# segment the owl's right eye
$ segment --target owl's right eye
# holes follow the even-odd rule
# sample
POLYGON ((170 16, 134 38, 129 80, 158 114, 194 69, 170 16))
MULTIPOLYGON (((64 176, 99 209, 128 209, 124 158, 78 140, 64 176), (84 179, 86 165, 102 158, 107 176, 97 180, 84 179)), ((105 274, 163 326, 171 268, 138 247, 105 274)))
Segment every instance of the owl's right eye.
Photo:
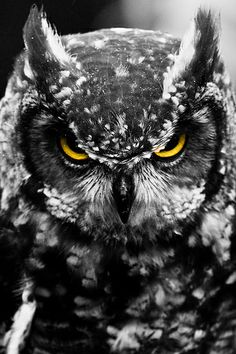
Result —
POLYGON ((176 157, 182 152, 186 144, 186 134, 182 133, 184 134, 176 135, 174 136, 166 146, 165 148, 160 150, 158 149, 155 151, 154 152, 155 155, 162 159, 166 159, 176 157))
POLYGON ((68 135, 63 135, 65 136, 61 136, 59 140, 59 145, 60 149, 65 156, 76 162, 82 162, 88 159, 89 159, 89 157, 83 150, 79 149, 76 145, 75 139, 72 136, 68 135))

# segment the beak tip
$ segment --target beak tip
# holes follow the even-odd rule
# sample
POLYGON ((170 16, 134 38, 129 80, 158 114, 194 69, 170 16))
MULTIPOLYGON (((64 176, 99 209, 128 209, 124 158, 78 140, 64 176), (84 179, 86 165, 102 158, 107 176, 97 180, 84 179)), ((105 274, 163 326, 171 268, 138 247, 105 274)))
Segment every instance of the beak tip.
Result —
POLYGON ((123 224, 127 224, 129 217, 129 211, 125 213, 119 213, 119 215, 120 219, 123 224))

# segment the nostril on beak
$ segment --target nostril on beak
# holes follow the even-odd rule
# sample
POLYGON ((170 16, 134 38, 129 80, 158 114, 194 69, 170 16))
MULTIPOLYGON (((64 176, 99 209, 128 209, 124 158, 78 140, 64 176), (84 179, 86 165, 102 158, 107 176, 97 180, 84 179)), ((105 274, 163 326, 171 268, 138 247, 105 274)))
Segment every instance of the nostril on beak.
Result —
POLYGON ((121 173, 116 176, 115 177, 113 181, 113 195, 118 213, 123 224, 125 224, 128 220, 130 212, 134 198, 134 188, 133 177, 129 175, 121 174, 121 173))

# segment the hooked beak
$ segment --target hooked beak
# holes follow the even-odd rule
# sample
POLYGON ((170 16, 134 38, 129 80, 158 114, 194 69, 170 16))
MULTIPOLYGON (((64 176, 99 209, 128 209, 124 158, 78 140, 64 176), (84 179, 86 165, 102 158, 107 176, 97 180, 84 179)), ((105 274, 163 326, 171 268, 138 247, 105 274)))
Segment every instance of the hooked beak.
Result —
POLYGON ((112 185, 113 192, 113 196, 116 206, 118 213, 123 224, 127 223, 132 205, 134 198, 134 186, 133 177, 134 176, 125 174, 119 173, 115 176, 115 177, 113 181, 113 187, 112 185))

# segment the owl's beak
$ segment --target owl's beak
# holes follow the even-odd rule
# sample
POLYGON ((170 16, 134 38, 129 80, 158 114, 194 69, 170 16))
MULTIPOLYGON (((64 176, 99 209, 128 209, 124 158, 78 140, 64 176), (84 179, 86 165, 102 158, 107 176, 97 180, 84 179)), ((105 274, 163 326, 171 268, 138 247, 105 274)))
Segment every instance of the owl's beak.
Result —
POLYGON ((131 175, 127 175, 122 173, 118 173, 115 177, 113 181, 113 196, 116 206, 118 213, 123 224, 127 223, 132 205, 134 198, 134 187, 133 176, 131 175))

